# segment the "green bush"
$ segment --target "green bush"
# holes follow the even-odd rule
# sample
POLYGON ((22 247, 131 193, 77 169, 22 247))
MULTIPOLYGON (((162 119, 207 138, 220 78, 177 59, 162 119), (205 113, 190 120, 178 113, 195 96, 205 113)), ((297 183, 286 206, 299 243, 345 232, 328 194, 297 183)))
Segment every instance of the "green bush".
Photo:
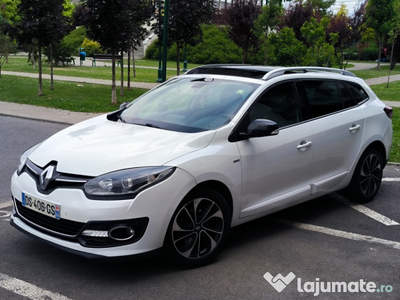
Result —
POLYGON ((366 61, 377 60, 378 56, 378 47, 375 42, 369 43, 371 42, 367 42, 363 43, 358 43, 355 47, 355 49, 351 55, 351 59, 358 60, 366 61))
POLYGON ((277 33, 273 33, 269 35, 269 46, 272 52, 269 63, 270 65, 289 66, 297 66, 301 65, 303 60, 307 53, 307 49, 305 45, 300 41, 296 39, 295 34, 292 28, 286 27, 277 33))
POLYGON ((148 46, 146 50, 145 57, 146 59, 157 60, 159 59, 159 49, 157 43, 157 41, 154 41, 148 46))
MULTIPOLYGON (((241 63, 242 56, 241 49, 239 48, 230 40, 226 31, 214 25, 202 25, 203 35, 203 41, 195 46, 187 46, 187 60, 192 63, 199 64, 228 63, 241 63)), ((158 60, 159 56, 159 52, 157 42, 153 42, 146 50, 146 59, 151 59, 158 60)), ((176 60, 177 50, 175 42, 168 50, 168 60, 176 60)), ((184 50, 181 48, 180 61, 184 61, 184 50)))
POLYGON ((85 49, 82 51, 86 52, 86 56, 88 57, 92 57, 93 55, 94 54, 105 53, 103 49, 102 51, 100 44, 98 42, 90 40, 86 38, 85 39, 81 45, 81 48, 85 49))
POLYGON ((359 54, 360 60, 367 61, 374 61, 378 59, 378 54, 379 52, 377 48, 370 47, 366 48, 359 54))
MULTIPOLYGON (((79 27, 72 31, 66 36, 63 39, 59 44, 53 45, 52 50, 52 54, 55 64, 60 64, 64 65, 70 63, 72 56, 78 56, 78 50, 82 43, 86 37, 86 29, 83 27, 79 27)), ((49 61, 51 47, 46 47, 45 52, 46 57, 47 55, 49 61)))
POLYGON ((201 64, 226 63, 241 63, 242 57, 242 52, 240 48, 234 44, 232 40, 229 39, 227 31, 223 28, 219 28, 214 25, 202 25, 203 37, 203 42, 193 47, 188 48, 188 58, 191 62, 201 64))
POLYGON ((71 56, 78 56, 78 50, 81 46, 86 37, 86 29, 82 26, 77 28, 70 33, 66 36, 64 38, 60 44, 60 48, 61 46, 64 50, 67 55, 71 56))

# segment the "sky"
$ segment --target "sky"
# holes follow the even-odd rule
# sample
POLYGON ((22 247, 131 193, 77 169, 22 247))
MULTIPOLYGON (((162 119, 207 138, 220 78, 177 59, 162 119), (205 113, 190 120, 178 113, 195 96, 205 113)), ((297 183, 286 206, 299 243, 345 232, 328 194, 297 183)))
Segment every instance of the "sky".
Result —
POLYGON ((349 13, 350 16, 354 12, 355 8, 357 8, 359 4, 359 1, 357 0, 336 0, 336 3, 331 7, 335 10, 334 11, 340 10, 339 9, 341 5, 341 4, 345 4, 347 9, 348 9, 349 13))
MULTIPOLYGON (((341 5, 341 4, 345 4, 347 9, 348 9, 348 15, 351 16, 354 12, 355 8, 357 8, 359 4, 360 1, 363 2, 364 2, 363 0, 336 0, 335 4, 330 8, 332 8, 334 12, 338 11, 341 5)), ((284 5, 288 5, 292 2, 286 1, 285 0, 284 5)))

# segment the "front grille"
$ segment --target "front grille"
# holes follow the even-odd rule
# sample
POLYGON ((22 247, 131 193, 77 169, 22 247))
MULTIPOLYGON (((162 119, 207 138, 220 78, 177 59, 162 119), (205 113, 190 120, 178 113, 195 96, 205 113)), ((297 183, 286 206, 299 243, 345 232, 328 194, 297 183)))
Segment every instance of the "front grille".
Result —
POLYGON ((57 220, 34 211, 23 206, 21 202, 17 200, 15 200, 17 211, 19 215, 30 222, 30 224, 35 226, 35 228, 43 232, 49 233, 48 231, 54 235, 60 234, 69 236, 70 238, 74 238, 81 231, 85 224, 86 223, 82 223, 63 219, 57 220))
POLYGON ((37 190, 44 194, 48 195, 55 190, 59 188, 64 188, 83 189, 84 184, 93 177, 61 173, 56 170, 57 165, 56 162, 52 162, 43 168, 36 165, 28 159, 21 173, 25 172, 31 176, 35 181, 37 186, 37 190), (53 166, 54 171, 46 184, 44 186, 41 182, 41 177, 44 171, 45 173, 48 166, 53 166))

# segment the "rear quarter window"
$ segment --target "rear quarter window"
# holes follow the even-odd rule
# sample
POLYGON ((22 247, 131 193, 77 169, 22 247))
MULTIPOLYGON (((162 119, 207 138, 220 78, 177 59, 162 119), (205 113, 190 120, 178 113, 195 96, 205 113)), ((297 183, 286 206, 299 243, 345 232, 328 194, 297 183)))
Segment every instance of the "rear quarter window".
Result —
POLYGON ((348 82, 344 84, 347 86, 347 87, 351 95, 356 102, 357 104, 366 100, 370 97, 368 95, 365 91, 361 86, 355 83, 350 83, 348 82))

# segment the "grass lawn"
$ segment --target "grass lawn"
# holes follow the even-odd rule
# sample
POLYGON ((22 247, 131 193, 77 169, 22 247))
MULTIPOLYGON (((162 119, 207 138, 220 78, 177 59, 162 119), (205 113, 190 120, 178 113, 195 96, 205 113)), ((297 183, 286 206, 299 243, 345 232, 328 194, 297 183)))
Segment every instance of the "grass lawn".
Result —
MULTIPOLYGON (((380 71, 377 70, 376 63, 370 65, 374 67, 372 69, 356 71, 350 71, 359 77, 365 79, 375 78, 379 77, 388 76, 389 72, 389 65, 381 66, 380 71)), ((400 74, 400 66, 398 63, 395 68, 391 71, 391 75, 393 75, 400 74)))
POLYGON ((395 162, 400 163, 400 108, 392 108, 394 109, 394 113, 392 121, 393 125, 393 132, 394 130, 393 137, 393 142, 389 159, 390 162, 395 162))
MULTIPOLYGON (((111 66, 104 66, 103 62, 98 62, 97 67, 85 66, 79 66, 79 60, 76 60, 76 65, 62 66, 57 66, 53 68, 54 75, 66 76, 83 77, 98 79, 111 79, 111 66)), ((158 75, 158 61, 146 60, 135 60, 136 67, 136 76, 134 78, 131 70, 131 81, 138 82, 156 82, 158 75), (142 67, 154 67, 154 69, 144 68, 139 68, 142 67)), ((38 65, 34 70, 31 64, 28 63, 26 57, 10 56, 8 64, 2 64, 2 71, 8 71, 32 73, 38 73, 38 65)), ((46 63, 42 63, 43 74, 50 74, 50 65, 46 63)), ((174 76, 178 73, 173 70, 167 70, 167 79, 174 76)), ((176 68, 176 62, 168 62, 167 67, 170 68, 176 68)), ((116 67, 116 79, 120 80, 120 68, 116 67)), ((127 64, 125 64, 124 73, 124 79, 127 80, 127 64)), ((189 64, 187 68, 192 68, 197 65, 189 64)), ((182 66, 181 68, 181 74, 182 72, 182 66)))
POLYGON ((392 82, 389 84, 389 88, 387 88, 387 84, 385 82, 384 84, 372 85, 371 88, 381 100, 392 101, 400 101, 400 81, 394 81, 396 82, 392 82))
POLYGON ((111 87, 102 85, 90 84, 85 84, 81 87, 76 83, 57 81, 54 82, 54 90, 50 90, 50 80, 43 80, 43 96, 37 96, 38 90, 38 80, 36 79, 7 75, 3 75, 0 79, 0 101, 42 106, 81 112, 108 112, 118 109, 119 104, 133 100, 147 91, 144 89, 138 89, 124 90, 124 97, 119 96, 121 88, 117 87, 117 97, 118 105, 111 105, 111 87))

